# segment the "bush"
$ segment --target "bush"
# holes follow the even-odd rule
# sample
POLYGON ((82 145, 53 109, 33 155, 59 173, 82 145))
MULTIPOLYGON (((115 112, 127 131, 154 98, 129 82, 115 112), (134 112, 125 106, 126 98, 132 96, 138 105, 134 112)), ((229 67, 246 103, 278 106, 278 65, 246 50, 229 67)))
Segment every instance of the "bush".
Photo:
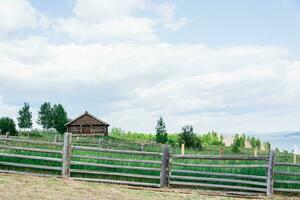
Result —
POLYGON ((202 148, 202 140, 200 136, 198 138, 196 135, 193 131, 193 127, 191 125, 187 125, 182 128, 182 132, 177 136, 179 136, 178 141, 181 144, 185 144, 185 147, 188 148, 195 148, 201 150, 202 148))
POLYGON ((7 117, 3 117, 1 118, 0 119, 0 128, 1 132, 5 134, 7 132, 11 133, 9 134, 12 135, 17 135, 17 132, 15 122, 14 123, 13 119, 7 117))

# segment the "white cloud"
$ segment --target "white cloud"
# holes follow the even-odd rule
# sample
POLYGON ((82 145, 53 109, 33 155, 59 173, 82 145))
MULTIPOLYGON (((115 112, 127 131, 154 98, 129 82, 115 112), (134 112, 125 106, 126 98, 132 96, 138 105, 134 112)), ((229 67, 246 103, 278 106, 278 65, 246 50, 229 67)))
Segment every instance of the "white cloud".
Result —
POLYGON ((0 3, 0 34, 8 33, 17 30, 24 28, 32 28, 39 27, 37 26, 43 27, 47 26, 49 22, 47 18, 40 13, 33 7, 29 1, 25 0, 1 0, 0 3))
POLYGON ((13 105, 8 105, 3 101, 3 97, 1 95, 0 98, 0 117, 9 117, 15 119, 16 119, 16 116, 18 111, 18 107, 13 105))
POLYGON ((102 42, 109 43, 113 42, 114 43, 122 41, 147 42, 154 42, 159 40, 155 35, 153 26, 155 25, 154 21, 147 18, 123 17, 125 18, 121 18, 107 19, 102 21, 98 23, 92 23, 89 21, 82 21, 78 19, 74 18, 63 20, 60 21, 60 26, 59 31, 65 32, 69 34, 71 38, 77 40, 81 42, 102 42))
POLYGON ((187 19, 183 17, 176 19, 175 18, 175 14, 176 6, 173 4, 169 2, 165 2, 167 3, 158 4, 156 7, 156 9, 161 16, 162 16, 163 28, 164 28, 171 31, 176 31, 183 27, 187 22, 187 19))
POLYGON ((106 44, 95 43, 82 45, 76 44, 68 44, 54 45, 41 38, 31 38, 23 41, 5 42, 0 42, 0 94, 8 98, 17 98, 11 95, 20 91, 38 101, 48 100, 41 94, 46 94, 50 97, 60 97, 71 115, 80 113, 77 105, 87 108, 91 108, 95 114, 102 113, 112 126, 120 126, 127 129, 151 131, 158 116, 164 116, 171 131, 179 130, 182 125, 190 123, 200 130, 218 129, 227 131, 240 129, 265 131, 274 128, 288 129, 296 126, 294 118, 300 117, 300 92, 298 88, 300 62, 291 60, 287 50, 279 47, 265 46, 244 46, 213 48, 203 45, 158 43, 154 44, 136 44, 128 43, 106 44), (270 127, 271 122, 278 122, 277 126, 270 127))
POLYGON ((152 1, 136 0, 122 1, 124 0, 112 0, 108 1, 104 0, 77 0, 73 11, 75 15, 74 17, 59 19, 56 26, 56 30, 59 32, 63 32, 70 36, 73 39, 82 43, 87 43, 100 42, 104 43, 119 42, 130 42, 149 43, 158 42, 160 38, 156 35, 156 31, 161 27, 171 31, 178 31, 184 24, 185 26, 187 20, 183 17, 176 19, 175 16, 175 5, 170 3, 165 3, 159 4, 152 1), (141 11, 147 11, 157 16, 145 16, 141 15, 141 11))
POLYGON ((138 10, 141 9, 145 8, 146 4, 143 0, 108 0, 110 1, 102 0, 77 0, 75 5, 74 12, 78 18, 88 21, 98 22, 105 18, 118 18, 127 17, 131 15, 138 10))

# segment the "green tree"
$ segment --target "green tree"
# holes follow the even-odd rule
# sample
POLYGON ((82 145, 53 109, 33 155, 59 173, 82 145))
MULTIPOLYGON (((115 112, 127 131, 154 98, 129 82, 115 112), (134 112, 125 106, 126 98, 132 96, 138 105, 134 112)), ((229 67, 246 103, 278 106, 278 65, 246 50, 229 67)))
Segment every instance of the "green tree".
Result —
POLYGON ((232 146, 232 152, 237 153, 239 153, 241 151, 241 147, 243 147, 243 137, 240 137, 237 133, 234 138, 234 140, 232 146))
POLYGON ((53 128, 53 127, 52 110, 50 102, 45 102, 40 106, 40 110, 38 112, 38 116, 37 123, 41 125, 44 129, 48 129, 53 128))
POLYGON ((16 135, 17 133, 16 126, 14 120, 10 118, 6 117, 2 117, 1 119, 0 117, 0 132, 4 133, 9 132, 11 136, 12 135, 16 135))
POLYGON ((196 141, 196 136, 194 132, 193 131, 193 127, 191 125, 187 125, 183 127, 182 126, 182 131, 179 135, 179 143, 184 144, 186 145, 184 146, 188 148, 192 147, 195 147, 196 141))
POLYGON ((18 122, 18 125, 20 129, 27 129, 32 128, 32 112, 30 112, 30 105, 28 103, 24 103, 24 105, 19 111, 19 117, 17 118, 18 122))
POLYGON ((62 134, 66 131, 66 126, 64 125, 68 122, 67 115, 67 114, 65 110, 61 104, 56 104, 58 105, 54 105, 52 109, 52 115, 51 115, 53 126, 57 131, 58 132, 62 134))
POLYGON ((156 131, 156 142, 165 144, 168 140, 168 136, 166 128, 166 125, 161 116, 157 122, 156 129, 155 127, 156 131))

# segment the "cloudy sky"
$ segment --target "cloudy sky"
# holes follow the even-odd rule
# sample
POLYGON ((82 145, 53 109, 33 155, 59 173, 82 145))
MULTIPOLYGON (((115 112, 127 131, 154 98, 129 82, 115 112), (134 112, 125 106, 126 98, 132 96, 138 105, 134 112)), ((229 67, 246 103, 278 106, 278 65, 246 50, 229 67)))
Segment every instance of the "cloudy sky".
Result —
POLYGON ((120 127, 126 130, 153 132, 157 118, 161 115, 167 123, 167 127, 170 132, 179 131, 183 125, 190 124, 198 131, 216 130, 223 133, 248 131, 263 132, 300 130, 300 2, 296 0, 248 0, 243 1, 237 0, 220 1, 216 0, 177 0, 171 1, 149 0, 0 0, 0 116, 16 117, 18 110, 25 101, 30 103, 35 117, 40 104, 46 101, 63 104, 72 119, 86 110, 110 123, 112 127, 120 127))

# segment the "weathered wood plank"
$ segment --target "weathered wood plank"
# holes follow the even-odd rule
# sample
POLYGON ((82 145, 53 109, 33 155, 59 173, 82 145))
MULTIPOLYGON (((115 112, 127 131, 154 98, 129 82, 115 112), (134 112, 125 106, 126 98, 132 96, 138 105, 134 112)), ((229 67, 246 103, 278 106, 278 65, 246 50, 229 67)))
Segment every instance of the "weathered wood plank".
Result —
POLYGON ((59 175, 43 174, 30 172, 24 172, 12 170, 0 170, 0 173, 10 174, 14 174, 27 175, 35 176, 44 177, 50 177, 61 178, 61 176, 59 175))
POLYGON ((234 183, 238 183, 251 185, 266 186, 266 183, 264 182, 251 181, 245 180, 227 179, 220 178, 216 178, 200 177, 182 176, 176 176, 172 175, 171 178, 172 179, 190 180, 201 181, 206 181, 219 182, 234 183))
POLYGON ((159 181, 160 177, 161 176, 145 175, 135 174, 123 173, 109 172, 99 171, 85 170, 71 169, 71 173, 76 173, 87 174, 104 175, 113 176, 117 176, 130 177, 137 178, 154 179, 158 179, 159 181))
POLYGON ((182 163, 178 163, 172 162, 172 165, 177 166, 181 166, 196 167, 200 167, 217 168, 265 168, 269 167, 267 165, 257 164, 253 164, 237 165, 226 165, 210 164, 194 164, 182 163))
POLYGON ((97 167, 114 168, 119 169, 127 169, 136 170, 153 171, 159 171, 160 173, 161 169, 157 168, 143 167, 128 166, 116 165, 101 164, 95 163, 81 162, 75 161, 71 161, 71 164, 74 165, 92 166, 97 167))
POLYGON ((274 177, 275 160, 275 151, 273 150, 271 150, 269 154, 269 160, 267 176, 267 186, 266 195, 269 197, 273 195, 273 191, 274 177))
POLYGON ((277 183, 290 184, 300 184, 300 181, 294 180, 276 180, 273 182, 277 183))
POLYGON ((10 149, 14 150, 29 151, 36 152, 47 153, 62 154, 62 151, 54 150, 44 149, 32 148, 22 147, 14 146, 10 146, 0 145, 0 149, 10 149))
POLYGON ((300 189, 294 189, 280 188, 274 188, 273 190, 277 192, 277 191, 280 192, 285 192, 296 193, 300 193, 300 189))
POLYGON ((55 170, 60 171, 63 169, 60 167, 56 167, 41 165, 37 165, 25 164, 10 162, 4 162, 0 161, 0 165, 10 166, 19 167, 29 168, 40 169, 55 170))
POLYGON ((267 180, 267 177, 265 176, 248 175, 242 174, 223 173, 215 172, 196 171, 190 170, 171 170, 172 173, 180 173, 195 174, 204 175, 221 176, 228 177, 245 178, 252 179, 267 180))
POLYGON ((2 141, 15 142, 23 143, 36 144, 46 145, 55 146, 62 146, 63 144, 64 143, 55 142, 57 143, 51 142, 42 141, 28 140, 21 139, 7 138, 1 138, 0 136, 0 140, 2 141))
POLYGON ((275 174, 285 175, 292 176, 300 176, 300 173, 296 172, 292 172, 282 171, 274 171, 275 174))
POLYGON ((185 154, 187 155, 174 154, 176 155, 171 155, 172 158, 189 159, 198 159, 215 160, 268 160, 268 156, 256 156, 258 157, 252 156, 245 156, 227 155, 220 156, 204 155, 203 155, 185 154))
POLYGON ((125 159, 116 158, 104 157, 91 156, 79 155, 72 155, 72 158, 81 158, 88 159, 103 160, 114 161, 121 162, 125 162, 142 163, 157 164, 161 164, 161 161, 147 160, 141 160, 125 159))
POLYGON ((12 154, 0 153, 0 157, 5 157, 20 158, 31 159, 36 160, 49 161, 58 162, 62 162, 62 159, 60 158, 43 157, 37 156, 22 155, 20 154, 12 154))
POLYGON ((166 145, 164 145, 163 148, 163 152, 161 168, 160 179, 160 187, 165 187, 169 186, 169 182, 170 168, 170 146, 166 145))
POLYGON ((275 162, 275 166, 289 166, 296 167, 300 167, 300 163, 287 163, 279 162, 275 162))
POLYGON ((240 186, 225 185, 215 184, 197 183, 186 182, 170 181, 170 185, 186 186, 199 187, 215 188, 230 189, 238 190, 253 191, 264 192, 267 190, 264 188, 246 187, 240 186))
POLYGON ((102 183, 119 184, 129 185, 138 186, 154 187, 157 188, 161 186, 158 184, 148 183, 140 182, 124 181, 113 180, 103 179, 99 179, 83 178, 77 178, 73 177, 70 179, 74 180, 83 181, 98 182, 102 183))
POLYGON ((143 152, 139 151, 123 150, 119 150, 107 149, 91 147, 75 146, 73 146, 73 149, 76 150, 89 151, 93 151, 106 152, 113 153, 128 154, 145 155, 155 156, 159 156, 163 155, 161 153, 153 152, 143 152))
POLYGON ((70 176, 71 157, 72 152, 72 148, 71 144, 72 140, 72 133, 66 132, 64 135, 64 140, 63 153, 63 157, 62 162, 63 160, 62 167, 62 177, 65 178, 69 178, 70 176))

